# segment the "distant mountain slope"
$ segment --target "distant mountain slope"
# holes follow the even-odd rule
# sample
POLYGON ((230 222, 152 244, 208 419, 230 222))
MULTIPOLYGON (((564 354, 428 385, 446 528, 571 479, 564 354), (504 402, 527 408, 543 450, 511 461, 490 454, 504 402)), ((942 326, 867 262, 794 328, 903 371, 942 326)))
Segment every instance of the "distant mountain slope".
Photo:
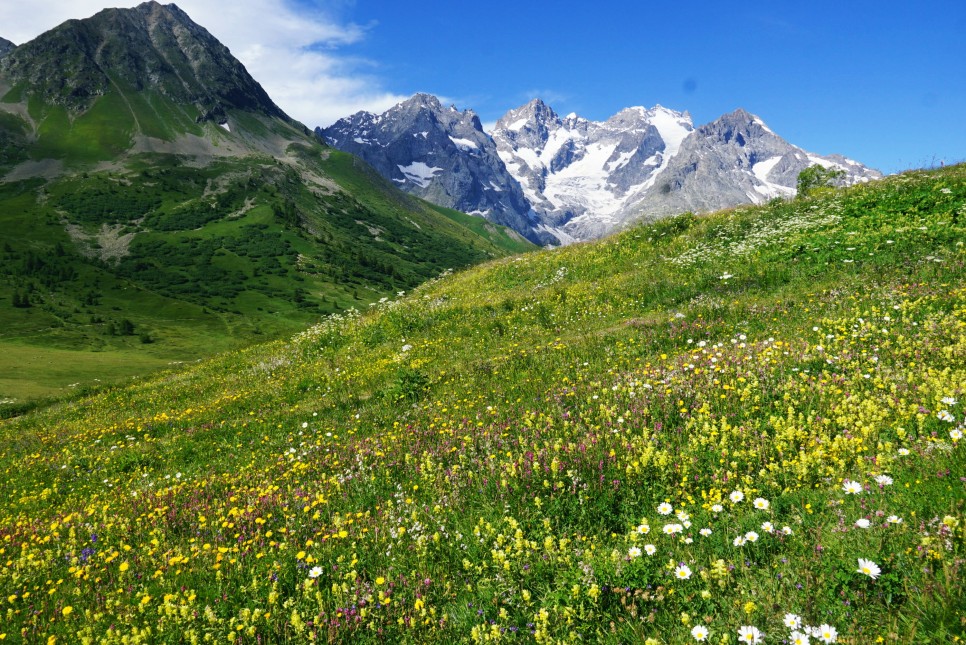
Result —
POLYGON ((227 49, 176 7, 149 2, 132 9, 108 9, 87 20, 72 20, 15 49, 0 61, 0 220, 0 374, 17 375, 0 381, 0 395, 20 399, 61 392, 66 384, 92 381, 91 352, 115 356, 113 374, 134 373, 302 328, 322 315, 360 307, 409 289, 448 270, 533 247, 514 232, 430 204, 401 192, 358 158, 325 146, 315 135, 283 113, 227 49), (55 349, 60 370, 48 370, 55 349))
POLYGON ((643 218, 650 219, 687 211, 704 212, 746 203, 760 203, 776 197, 793 197, 796 192, 797 177, 802 170, 815 164, 844 171, 843 185, 882 177, 880 173, 842 156, 820 156, 790 144, 768 128, 760 118, 739 108, 696 130, 682 142, 678 152, 663 171, 655 179, 654 188, 645 192, 624 213, 624 222, 643 218))
POLYGON ((575 239, 588 239, 605 234, 621 219, 627 204, 652 185, 655 177, 675 155, 682 141, 693 130, 690 115, 658 106, 649 110, 639 107, 625 109, 603 122, 589 121, 572 114, 562 119, 538 98, 521 107, 510 111, 498 121, 493 134, 500 155, 511 174, 524 186, 527 197, 543 219, 564 230, 575 239))
POLYGON ((342 120, 323 133, 337 146, 363 156, 385 175, 425 198, 502 222, 533 239, 537 230, 540 242, 582 240, 600 237, 630 222, 692 210, 703 212, 744 203, 760 203, 774 197, 794 195, 798 172, 814 162, 846 171, 845 184, 880 177, 880 173, 840 156, 821 157, 792 145, 775 135, 759 118, 740 109, 696 130, 689 114, 659 107, 630 107, 599 123, 571 114, 561 118, 539 98, 506 113, 495 125, 491 140, 480 131, 474 113, 443 109, 435 99, 421 94, 379 116, 363 113, 342 120), (517 217, 497 217, 492 198, 503 206, 510 205, 517 217), (414 112, 417 106, 424 106, 425 121, 400 117, 414 112), (474 136, 475 147, 455 143, 474 136), (524 207, 509 197, 519 194, 527 201, 524 207), (477 187, 500 186, 498 194, 477 187), (493 146, 503 165, 493 162, 493 146))
POLYGON ((16 46, 14 43, 1 37, 0 38, 0 57, 5 56, 9 51, 13 50, 16 46))
POLYGON ((66 106, 74 112, 89 109, 97 99, 114 89, 139 92, 157 92, 186 109, 195 108, 198 120, 220 120, 231 109, 241 109, 289 120, 226 47, 175 5, 163 5, 150 1, 129 10, 105 9, 89 19, 68 21, 25 44, 5 60, 1 66, 5 79, 16 89, 22 85, 49 103, 66 106))
POLYGON ((471 111, 457 111, 454 107, 444 108, 436 97, 425 94, 417 94, 380 115, 362 112, 340 120, 328 128, 316 130, 331 145, 361 157, 404 190, 434 203, 484 217, 490 221, 509 226, 537 244, 556 243, 557 239, 539 226, 530 216, 530 205, 516 181, 507 173, 492 139, 483 130, 478 117, 471 111))

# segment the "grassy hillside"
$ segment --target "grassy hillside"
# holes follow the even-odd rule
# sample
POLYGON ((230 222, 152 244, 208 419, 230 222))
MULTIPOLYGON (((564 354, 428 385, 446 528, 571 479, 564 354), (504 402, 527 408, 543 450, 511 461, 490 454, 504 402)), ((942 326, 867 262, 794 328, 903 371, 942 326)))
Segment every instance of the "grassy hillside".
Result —
POLYGON ((44 642, 51 634, 69 642, 601 642, 690 643, 709 630, 708 643, 757 642, 752 627, 769 643, 791 642, 794 623, 816 627, 811 643, 956 643, 966 637, 964 562, 966 475, 962 434, 966 415, 966 167, 907 174, 809 199, 699 217, 682 216, 594 243, 500 260, 429 283, 363 314, 339 313, 291 340, 249 348, 0 424, 0 578, 6 639, 44 642))
POLYGON ((446 272, 527 249, 530 245, 502 227, 486 227, 404 195, 350 156, 328 149, 303 126, 285 115, 228 50, 173 4, 144 3, 132 9, 108 9, 87 20, 71 20, 8 53, 0 65, 0 417, 8 416, 79 388, 84 390, 260 341, 290 335, 332 313, 366 307, 446 272))
POLYGON ((0 392, 0 400, 22 401, 63 394, 68 386, 87 387, 268 338, 291 334, 331 313, 362 307, 410 288, 445 271, 530 247, 502 227, 476 232, 464 222, 390 188, 350 156, 315 145, 290 146, 291 161, 285 163, 267 156, 216 159, 202 166, 172 155, 138 155, 116 170, 79 172, 48 180, 38 178, 0 183, 0 344, 0 392))

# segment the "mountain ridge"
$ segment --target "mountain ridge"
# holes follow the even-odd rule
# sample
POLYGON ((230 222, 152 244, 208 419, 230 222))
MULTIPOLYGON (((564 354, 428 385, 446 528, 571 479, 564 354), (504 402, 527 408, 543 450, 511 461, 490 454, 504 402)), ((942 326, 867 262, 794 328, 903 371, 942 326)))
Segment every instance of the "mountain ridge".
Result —
POLYGON ((530 207, 518 184, 506 171, 491 137, 484 132, 478 116, 471 110, 458 111, 453 107, 444 108, 436 96, 418 93, 380 115, 362 111, 338 121, 330 127, 315 131, 329 143, 340 150, 358 155, 405 191, 443 206, 482 216, 492 222, 510 227, 534 243, 545 244, 556 239, 536 225, 530 215, 530 207))
MULTIPOLYGON (((497 122, 490 135, 507 175, 515 180, 527 202, 526 210, 518 205, 512 208, 529 229, 541 228, 560 243, 597 238, 639 220, 648 220, 688 210, 700 212, 794 195, 798 173, 813 162, 846 172, 844 184, 881 177, 880 173, 839 155, 819 156, 792 145, 770 130, 761 118, 740 108, 696 129, 689 114, 660 106, 623 108, 604 121, 591 121, 572 113, 562 118, 542 100, 536 97, 520 107, 508 110, 497 122), (713 139, 714 150, 702 145, 699 139, 713 139), (756 167, 767 155, 768 163, 756 167)), ((377 157, 381 154, 370 141, 381 136, 382 116, 361 112, 337 123, 338 137, 330 130, 320 132, 336 146, 364 156, 377 157)), ((430 164, 438 149, 408 149, 396 161, 400 168, 418 164, 435 169, 431 182, 447 183, 447 169, 430 164)), ((448 203, 459 203, 464 210, 487 216, 470 195, 454 195, 451 189, 448 203)), ((452 149, 447 154, 449 167, 456 167, 464 150, 452 149)), ((396 128, 393 137, 414 135, 396 128)), ((485 173, 476 177, 479 184, 488 181, 485 173)), ((422 196, 435 199, 427 190, 422 196)))

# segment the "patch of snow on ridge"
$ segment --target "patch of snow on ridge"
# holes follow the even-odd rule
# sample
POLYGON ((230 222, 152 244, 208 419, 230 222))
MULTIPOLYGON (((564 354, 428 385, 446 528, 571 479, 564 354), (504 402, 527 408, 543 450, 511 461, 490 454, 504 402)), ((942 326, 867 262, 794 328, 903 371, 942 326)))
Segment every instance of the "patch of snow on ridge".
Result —
POLYGON ((468 139, 456 138, 449 136, 449 139, 458 147, 462 149, 473 150, 478 150, 478 145, 474 142, 468 139))
POLYGON ((753 118, 753 122, 760 126, 763 130, 771 134, 775 133, 769 128, 767 126, 759 117, 755 116, 753 118))
POLYGON ((230 125, 227 122, 219 124, 220 126, 221 127, 228 132, 232 132, 231 131, 230 125))
MULTIPOLYGON (((795 195, 797 191, 792 188, 771 182, 767 178, 768 175, 775 166, 782 159, 782 155, 777 155, 756 163, 751 169, 756 179, 760 181, 762 185, 755 185, 754 190, 758 193, 766 198, 781 197, 790 197, 795 195)), ((753 195, 749 195, 752 202, 759 203, 763 200, 755 199, 753 195)))
POLYGON ((416 184, 422 188, 427 187, 436 173, 444 170, 438 167, 431 167, 423 162, 416 161, 407 166, 397 165, 401 172, 405 175, 406 179, 416 184))
POLYGON ((672 158, 677 155, 683 142, 694 129, 689 118, 677 115, 663 107, 657 106, 651 111, 649 121, 657 130, 665 144, 665 148, 660 157, 660 163, 643 185, 642 189, 650 188, 656 180, 658 175, 668 166, 672 158))
POLYGON ((781 159, 782 157, 778 155, 765 160, 755 163, 752 169, 754 176, 764 183, 769 183, 767 176, 774 167, 781 159))

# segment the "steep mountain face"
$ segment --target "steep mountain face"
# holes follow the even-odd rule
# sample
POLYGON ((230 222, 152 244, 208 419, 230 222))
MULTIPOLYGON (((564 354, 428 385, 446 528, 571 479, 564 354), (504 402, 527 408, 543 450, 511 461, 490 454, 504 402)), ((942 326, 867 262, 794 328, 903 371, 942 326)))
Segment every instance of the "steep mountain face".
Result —
POLYGON ((417 94, 380 115, 362 112, 340 120, 328 128, 316 130, 331 146, 358 155, 402 189, 437 204, 481 216, 493 222, 511 227, 537 244, 559 243, 558 239, 532 219, 530 206, 519 185, 507 171, 490 136, 484 133, 479 118, 471 111, 459 111, 452 107, 444 108, 436 97, 425 94, 417 94))
POLYGON ((701 212, 795 195, 798 172, 814 163, 844 170, 843 185, 879 177, 880 173, 839 155, 822 157, 792 145, 771 131, 760 118, 739 109, 695 130, 690 114, 658 106, 626 108, 604 121, 591 121, 572 114, 562 117, 538 98, 508 112, 496 123, 491 140, 481 131, 474 113, 445 110, 431 97, 420 95, 380 116, 362 113, 341 121, 323 133, 335 146, 362 156, 384 175, 424 198, 504 223, 537 242, 562 243, 599 237, 635 221, 652 219, 689 210, 701 212), (492 148, 502 163, 494 163, 492 148), (473 181, 464 181, 469 171, 473 181))
POLYGON ((770 130, 761 119, 741 108, 697 129, 683 141, 678 152, 663 171, 656 178, 653 187, 628 206, 622 221, 631 222, 640 219, 652 219, 685 211, 704 212, 747 203, 761 203, 776 197, 791 197, 795 195, 798 173, 814 164, 843 171, 842 184, 851 184, 881 177, 881 173, 840 155, 820 156, 806 151, 789 143, 770 130))
POLYGON ((21 47, 6 58, 0 66, 4 79, 14 87, 25 84, 47 102, 62 105, 75 113, 90 108, 96 99, 114 89, 137 92, 154 91, 183 106, 193 106, 198 114, 197 119, 223 123, 230 109, 242 109, 288 120, 284 114, 226 47, 175 5, 163 5, 150 1, 129 10, 107 9, 86 20, 70 20, 21 47))
POLYGON ((1 37, 0 38, 0 59, 16 47, 14 43, 1 37))
POLYGON ((573 114, 561 118, 538 98, 508 113, 497 122, 493 137, 500 155, 510 172, 521 184, 534 209, 546 223, 575 239, 589 239, 605 234, 623 219, 627 206, 653 185, 655 178, 668 164, 693 128, 689 115, 657 106, 649 110, 639 107, 625 109, 603 122, 590 121, 573 114))
POLYGON ((27 140, 0 157, 0 176, 28 178, 91 162, 115 163, 119 158, 144 153, 179 154, 194 158, 230 157, 258 153, 284 156, 288 144, 312 137, 306 128, 285 115, 228 49, 175 5, 161 5, 152 1, 130 9, 107 9, 86 20, 71 20, 12 50, 0 60, 0 123, 9 132, 22 131, 27 140), (2 166, 22 162, 9 174, 2 166))

